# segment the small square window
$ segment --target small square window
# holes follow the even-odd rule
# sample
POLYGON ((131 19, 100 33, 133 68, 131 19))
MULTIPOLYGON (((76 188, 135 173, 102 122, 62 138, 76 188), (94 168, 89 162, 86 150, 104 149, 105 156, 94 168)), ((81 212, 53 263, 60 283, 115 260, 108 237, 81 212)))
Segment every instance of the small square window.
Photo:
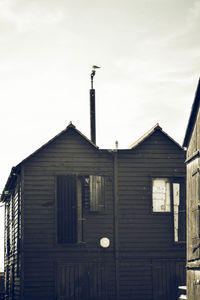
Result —
POLYGON ((171 212, 170 190, 170 182, 168 178, 155 178, 152 183, 153 187, 152 190, 153 208, 153 212, 171 212))

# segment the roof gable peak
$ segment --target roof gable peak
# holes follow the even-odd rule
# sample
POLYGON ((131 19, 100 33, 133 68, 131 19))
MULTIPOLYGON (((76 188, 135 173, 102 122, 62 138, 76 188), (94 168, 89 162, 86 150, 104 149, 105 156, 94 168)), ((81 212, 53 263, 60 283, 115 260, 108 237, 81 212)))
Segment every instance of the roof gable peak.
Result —
POLYGON ((180 148, 183 149, 180 145, 165 132, 163 131, 161 125, 160 127, 159 123, 155 123, 157 124, 154 126, 141 137, 137 140, 131 145, 127 148, 130 149, 134 149, 142 143, 154 133, 154 132, 159 131, 161 132, 174 143, 180 148))
POLYGON ((188 122, 186 131, 183 143, 183 147, 188 147, 193 130, 197 117, 198 112, 200 104, 200 77, 199 79, 195 95, 191 110, 190 115, 188 122))
POLYGON ((128 149, 132 149, 136 147, 140 144, 151 135, 153 135, 151 134, 157 130, 161 130, 162 132, 162 128, 159 125, 159 123, 156 123, 153 127, 142 136, 132 144, 128 147, 128 149))
POLYGON ((39 152, 39 151, 43 149, 48 145, 54 141, 58 138, 63 134, 68 132, 68 130, 73 130, 75 132, 90 144, 95 148, 98 149, 100 148, 92 142, 84 135, 77 129, 76 130, 76 126, 70 121, 69 125, 62 131, 47 142, 44 144, 39 148, 23 160, 16 166, 23 164, 22 163, 27 160, 35 154, 39 152))

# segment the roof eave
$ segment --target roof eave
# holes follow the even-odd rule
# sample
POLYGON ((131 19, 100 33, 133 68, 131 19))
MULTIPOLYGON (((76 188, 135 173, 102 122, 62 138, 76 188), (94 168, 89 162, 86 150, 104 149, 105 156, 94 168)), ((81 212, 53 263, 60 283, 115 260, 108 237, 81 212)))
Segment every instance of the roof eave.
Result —
POLYGON ((187 149, 190 140, 195 123, 196 122, 197 114, 200 102, 200 78, 198 84, 197 89, 195 95, 194 101, 192 105, 191 111, 185 135, 183 143, 183 147, 186 147, 187 149))
POLYGON ((0 202, 6 202, 7 199, 9 195, 9 193, 13 188, 13 187, 15 184, 18 176, 20 172, 21 166, 20 164, 15 167, 12 167, 11 171, 10 172, 9 176, 6 183, 0 198, 0 202))

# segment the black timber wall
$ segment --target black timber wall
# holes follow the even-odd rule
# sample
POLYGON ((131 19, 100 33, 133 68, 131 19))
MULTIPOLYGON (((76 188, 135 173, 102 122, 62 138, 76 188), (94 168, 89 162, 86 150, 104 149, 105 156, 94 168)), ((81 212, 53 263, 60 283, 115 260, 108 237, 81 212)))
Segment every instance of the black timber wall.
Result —
POLYGON ((60 266, 66 265, 66 269, 61 270, 62 274, 67 274, 71 264, 80 266, 79 271, 84 264, 91 263, 108 265, 107 282, 109 294, 109 299, 113 299, 115 293, 114 286, 114 274, 113 237, 113 184, 112 179, 113 173, 112 156, 108 151, 98 150, 89 143, 73 129, 69 129, 65 133, 28 159, 23 166, 23 185, 24 189, 23 198, 24 212, 23 210, 24 230, 24 282, 23 299, 33 300, 34 299, 56 299, 58 285, 56 272, 60 270, 60 266), (101 175, 106 177, 106 209, 105 213, 85 213, 83 225, 84 235, 84 243, 76 245, 58 245, 56 242, 56 198, 55 188, 57 175, 65 175, 67 174, 90 175, 101 175), (111 241, 111 246, 102 253, 99 244, 99 238, 106 235, 111 241))
MULTIPOLYGON (((151 184, 152 176, 171 177, 185 177, 185 152, 161 132, 157 131, 136 148, 131 150, 122 150, 111 152, 96 149, 72 128, 67 131, 22 163, 22 170, 23 234, 23 240, 22 299, 56 299, 60 288, 59 281, 65 280, 70 275, 80 274, 80 279, 86 267, 93 268, 91 275, 95 269, 97 279, 104 277, 100 285, 103 289, 105 281, 107 294, 98 294, 95 299, 120 300, 155 300, 160 299, 154 291, 163 289, 164 284, 167 295, 161 300, 175 299, 176 291, 172 295, 171 290, 178 284, 186 283, 181 276, 185 263, 185 246, 173 244, 173 221, 172 214, 152 214, 152 207, 151 184), (84 212, 84 243, 77 245, 58 245, 56 241, 56 176, 68 174, 89 175, 100 175, 106 177, 106 213, 92 213, 84 212), (107 249, 100 249, 99 240, 103 235, 111 239, 111 246, 107 249), (117 289, 115 283, 119 284, 117 289)), ((93 294, 97 291, 93 285, 93 294)), ((71 284, 75 287, 75 281, 71 284)))
POLYGON ((185 177, 185 152, 160 131, 155 131, 152 135, 134 149, 118 151, 118 184, 119 206, 119 238, 120 263, 119 267, 120 281, 120 299, 141 299, 145 300, 156 299, 177 299, 176 292, 177 285, 181 284, 185 284, 185 245, 175 245, 173 242, 173 213, 152 213, 152 177, 185 177))

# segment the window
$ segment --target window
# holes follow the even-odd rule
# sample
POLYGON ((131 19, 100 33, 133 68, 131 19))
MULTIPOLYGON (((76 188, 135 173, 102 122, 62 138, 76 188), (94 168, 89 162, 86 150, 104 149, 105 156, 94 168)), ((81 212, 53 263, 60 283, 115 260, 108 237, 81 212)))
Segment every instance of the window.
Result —
POLYGON ((152 188, 153 194, 153 212, 170 212, 171 210, 170 191, 170 184, 169 179, 165 178, 157 178, 153 179, 153 190, 152 188))
POLYGON ((173 219, 174 237, 174 242, 184 242, 186 239, 185 235, 186 235, 185 229, 186 227, 186 211, 185 204, 186 206, 185 193, 185 182, 184 178, 154 178, 152 181, 152 198, 153 212, 160 213, 168 213, 172 212, 173 219))
POLYGON ((83 191, 84 203, 84 207, 90 211, 91 212, 104 212, 105 210, 105 177, 93 175, 89 175, 91 176, 85 176, 84 179, 84 187, 83 191))
POLYGON ((177 242, 178 242, 178 237, 179 221, 179 213, 180 197, 180 184, 178 183, 173 183, 173 200, 174 220, 174 241, 177 242))
POLYGON ((89 212, 103 212, 105 208, 105 178, 101 176, 92 175, 82 176, 75 175, 71 174, 72 175, 64 175, 57 176, 57 239, 58 243, 77 243, 83 241, 83 220, 86 218, 83 218, 83 214, 89 212))
POLYGON ((104 177, 91 175, 89 178, 90 178, 90 211, 97 212, 104 211, 105 205, 105 182, 104 177))
POLYGON ((174 233, 174 240, 176 243, 179 242, 185 242, 186 240, 186 206, 185 187, 185 179, 183 178, 174 178, 172 183, 173 187, 172 189, 173 191, 173 205, 174 233))

